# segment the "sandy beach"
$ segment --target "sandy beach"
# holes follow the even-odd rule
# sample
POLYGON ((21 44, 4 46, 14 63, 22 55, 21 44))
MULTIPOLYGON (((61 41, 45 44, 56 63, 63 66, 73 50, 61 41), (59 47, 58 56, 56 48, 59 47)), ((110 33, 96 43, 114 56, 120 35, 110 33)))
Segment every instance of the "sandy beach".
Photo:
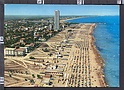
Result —
POLYGON ((97 49, 95 44, 93 43, 95 43, 95 39, 92 34, 93 34, 94 29, 93 29, 90 34, 92 35, 91 39, 91 43, 92 49, 95 55, 95 58, 96 62, 99 66, 99 72, 97 74, 99 78, 99 80, 101 87, 108 87, 107 83, 105 79, 104 72, 103 71, 104 67, 105 63, 104 65, 104 60, 103 59, 99 53, 99 51, 97 49))
POLYGON ((90 24, 74 24, 71 26, 60 32, 55 36, 51 38, 47 41, 45 42, 49 47, 50 52, 45 52, 41 49, 45 48, 42 45, 38 48, 24 57, 4 57, 6 58, 5 63, 5 83, 6 87, 16 86, 31 87, 37 86, 40 87, 108 87, 104 77, 103 69, 104 67, 104 61, 97 50, 95 44, 94 45, 95 39, 92 34, 93 34, 94 28, 96 27, 96 23, 92 24, 88 23, 90 24), (47 72, 49 70, 52 72, 48 75, 52 75, 53 80, 49 80, 53 83, 51 86, 43 83, 44 79, 38 79, 31 76, 34 75, 41 75, 41 77, 45 77, 43 76, 47 74, 40 74, 47 72), (48 69, 51 65, 55 66, 56 65, 60 65, 61 69, 48 69), (55 56, 57 52, 60 52, 63 57, 59 58, 55 58, 55 56), (32 84, 26 80, 24 80, 28 78, 29 80, 33 78, 36 82, 32 84), (36 59, 32 61, 28 58, 32 56, 36 58, 36 59), (13 70, 12 77, 9 77, 10 71, 11 70, 13 70), (64 75, 60 76, 53 72, 56 70, 56 72, 60 74, 61 73, 64 75), (49 56, 48 54, 51 53, 55 54, 55 55, 49 56), (68 30, 72 30, 69 33, 68 30), (57 50, 56 47, 60 47, 57 50), (30 73, 28 74, 24 73, 26 72, 30 73), (9 81, 13 79, 13 82, 9 81), (67 42, 64 41, 66 40, 67 42))

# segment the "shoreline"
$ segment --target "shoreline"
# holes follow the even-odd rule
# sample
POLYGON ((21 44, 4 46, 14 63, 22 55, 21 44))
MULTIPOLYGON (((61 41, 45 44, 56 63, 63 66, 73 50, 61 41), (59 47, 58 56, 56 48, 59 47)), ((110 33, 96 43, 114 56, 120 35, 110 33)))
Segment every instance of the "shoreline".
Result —
MULTIPOLYGON (((93 50, 96 60, 95 60, 100 67, 100 69, 98 73, 97 74, 99 78, 101 78, 99 81, 101 85, 101 87, 109 87, 109 86, 106 80, 104 70, 103 72, 105 64, 104 60, 100 54, 100 53, 97 48, 95 44, 96 39, 95 38, 93 35, 95 29, 97 25, 96 24, 95 22, 94 25, 94 26, 91 30, 89 34, 89 36, 90 34, 92 39, 91 42, 92 50, 93 50)), ((77 18, 74 18, 65 20, 66 21, 70 20, 79 19, 77 18)), ((84 17, 80 17, 78 18, 82 18, 84 17)), ((84 24, 86 24, 85 22, 84 24)), ((79 24, 80 24, 80 23, 79 22, 79 24)), ((93 24, 93 23, 92 22, 92 24, 93 24)))
POLYGON ((84 18, 82 15, 81 17, 73 18, 62 20, 59 21, 62 22, 67 22, 68 20, 72 20, 77 19, 84 18))
MULTIPOLYGON (((85 83, 87 82, 88 85, 88 79, 91 84, 92 82, 91 87, 99 86, 97 87, 107 87, 107 85, 106 80, 105 80, 103 71, 104 65, 104 61, 100 55, 97 49, 95 43, 94 45, 95 39, 93 36, 93 32, 95 28, 96 24, 95 23, 93 24, 87 24, 83 23, 85 24, 77 24, 75 25, 79 25, 80 28, 78 29, 75 28, 74 31, 77 32, 74 36, 76 37, 73 39, 73 47, 70 52, 72 53, 70 54, 69 54, 72 59, 69 60, 69 61, 65 61, 66 64, 66 62, 69 63, 66 67, 66 70, 64 70, 64 73, 69 73, 67 74, 73 75, 77 74, 76 76, 80 74, 81 75, 85 78, 83 83, 85 83), (75 73, 70 72, 70 67, 76 65, 74 64, 74 60, 76 60, 78 60, 75 62, 77 62, 76 64, 80 65, 81 68, 82 66, 86 69, 85 72, 87 73, 81 72, 82 73, 77 72, 79 73, 73 72, 75 73), (83 58, 79 59, 75 59, 74 57, 76 56, 77 58, 81 56, 80 55, 78 52, 82 53, 82 51, 83 49, 84 53, 83 58), (86 44, 85 45, 87 46, 82 46, 82 49, 81 48, 77 47, 75 47, 75 42, 79 44, 80 45, 86 44), (88 76, 87 78, 87 74, 91 75, 90 78, 91 79, 90 81, 88 76), (86 63, 79 64, 83 61, 82 60, 86 61, 86 63), (91 66, 90 69, 88 69, 88 64, 92 65, 91 66), (87 40, 86 41, 85 43, 82 38, 80 37, 82 37, 87 40), (84 37, 83 35, 83 34, 81 34, 83 30, 84 29, 85 29, 84 32, 84 37), (89 44, 90 45, 86 45, 87 41, 89 44), (91 49, 91 52, 87 50, 90 49, 91 49), (75 56, 72 54, 75 53, 75 56), (88 61, 89 60, 90 60, 89 64, 88 61), (99 69, 96 67, 100 67, 99 69), (92 68, 93 67, 94 67, 96 68, 92 68), (82 43, 83 41, 84 43, 82 43), (72 60, 73 60, 72 62, 71 60, 72 60), (93 71, 91 70, 93 69, 93 71), (89 59, 88 58, 89 56, 89 59), (95 70, 96 69, 98 70, 95 70), (95 78, 92 78, 93 77, 95 78)), ((52 44, 57 39, 58 39, 58 37, 62 35, 63 37, 61 37, 58 41, 58 42, 62 42, 60 41, 63 40, 64 36, 64 34, 62 32, 66 33, 65 32, 68 30, 65 30, 61 32, 59 33, 58 34, 47 41, 47 45, 49 43, 51 46, 52 44), (50 42, 51 40, 52 42, 52 43, 50 42), (52 41, 53 39, 54 41, 52 41)), ((25 60, 26 58, 22 58, 22 61, 21 59, 19 60, 17 60, 14 62, 19 62, 21 61, 20 60, 25 63, 33 64, 35 62, 25 60)), ((38 52, 36 51, 41 49, 37 49, 37 50, 31 53, 27 58, 28 59, 28 57, 32 56, 33 55, 38 58, 41 54, 44 54, 40 52, 37 57, 34 53, 38 52)), ((68 77, 68 79, 66 78, 65 80, 68 84, 68 80, 73 78, 68 77)), ((56 82, 58 81, 54 81, 54 82, 57 88, 58 83, 56 82)), ((71 87, 61 83, 60 84, 66 87, 71 87)), ((34 74, 40 73, 34 70, 32 73, 36 73, 34 74)), ((48 58, 45 53, 44 55, 45 55, 44 59, 48 59, 48 58)), ((26 68, 26 64, 24 64, 23 68, 24 69, 26 68)), ((73 71, 74 66, 73 68, 71 68, 73 71)), ((36 79, 38 82, 40 81, 36 79)), ((74 86, 72 87, 75 87, 75 83, 74 86)), ((80 70, 83 71, 83 70, 84 69, 80 70)), ((78 79, 76 78, 75 78, 76 80, 78 79)), ((86 86, 81 86, 84 87, 86 86)), ((15 60, 11 60, 13 61, 15 60)), ((37 64, 39 64, 38 62, 37 64)), ((16 85, 18 85, 17 83, 16 85)))
POLYGON ((101 78, 99 81, 102 87, 109 87, 105 78, 105 75, 103 69, 104 71, 104 67, 105 63, 104 60, 100 54, 95 44, 95 37, 93 35, 94 29, 95 31, 96 23, 95 26, 92 30, 90 34, 92 38, 91 44, 92 48, 93 51, 96 59, 96 63, 100 66, 99 71, 97 74, 99 78, 101 78))

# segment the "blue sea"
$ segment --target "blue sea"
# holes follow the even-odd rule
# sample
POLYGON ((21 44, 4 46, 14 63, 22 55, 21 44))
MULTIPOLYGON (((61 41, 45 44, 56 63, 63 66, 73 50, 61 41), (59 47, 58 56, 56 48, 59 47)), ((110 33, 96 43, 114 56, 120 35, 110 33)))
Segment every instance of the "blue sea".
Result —
POLYGON ((66 21, 68 22, 75 23, 96 23, 97 25, 93 34, 96 40, 95 44, 96 44, 98 50, 105 62, 104 72, 105 76, 105 78, 110 88, 111 87, 119 87, 120 85, 119 80, 120 82, 119 78, 120 74, 119 76, 120 59, 119 55, 120 57, 120 21, 119 16, 95 16, 94 17, 90 17, 80 18, 66 21))

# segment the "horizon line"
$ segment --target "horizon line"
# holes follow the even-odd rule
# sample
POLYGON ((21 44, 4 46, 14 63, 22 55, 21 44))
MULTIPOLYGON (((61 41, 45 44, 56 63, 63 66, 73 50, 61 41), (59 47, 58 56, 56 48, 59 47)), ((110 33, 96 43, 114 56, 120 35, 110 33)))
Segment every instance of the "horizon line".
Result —
MULTIPOLYGON (((121 16, 119 15, 59 15, 62 16, 121 16)), ((3 15, 6 16, 55 16, 53 15, 3 15)))

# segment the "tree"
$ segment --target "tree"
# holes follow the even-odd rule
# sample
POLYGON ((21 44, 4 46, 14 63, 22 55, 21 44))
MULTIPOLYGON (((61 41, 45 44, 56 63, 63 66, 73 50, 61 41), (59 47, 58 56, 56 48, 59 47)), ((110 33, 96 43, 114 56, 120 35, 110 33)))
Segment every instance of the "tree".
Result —
POLYGON ((30 81, 31 84, 34 84, 35 82, 32 78, 30 81))
POLYGON ((37 74, 37 78, 41 78, 41 76, 37 74))
POLYGON ((27 81, 27 79, 24 80, 27 81))
POLYGON ((51 56, 54 54, 51 53, 47 55, 51 56))
POLYGON ((11 73, 10 75, 9 73, 9 77, 12 77, 11 73))
POLYGON ((35 59, 32 55, 30 58, 31 59, 35 59))
POLYGON ((25 71, 26 74, 29 74, 27 73, 29 72, 25 71))
POLYGON ((35 76, 36 75, 32 74, 32 77, 35 78, 35 76))

